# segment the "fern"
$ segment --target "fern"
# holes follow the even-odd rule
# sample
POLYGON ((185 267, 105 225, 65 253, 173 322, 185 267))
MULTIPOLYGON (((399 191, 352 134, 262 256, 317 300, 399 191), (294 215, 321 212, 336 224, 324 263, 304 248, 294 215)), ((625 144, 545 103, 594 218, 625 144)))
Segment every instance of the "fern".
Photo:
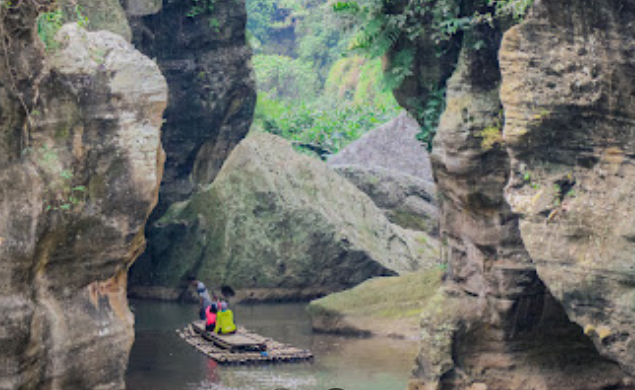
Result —
MULTIPOLYGON (((421 125, 421 129, 416 138, 427 146, 428 151, 432 151, 432 143, 437 131, 442 113, 445 111, 446 99, 445 101, 446 89, 444 88, 433 88, 428 92, 426 104, 416 112, 417 119, 421 125)), ((415 102, 414 106, 419 107, 415 102)))
POLYGON ((391 66, 384 71, 383 88, 387 90, 393 90, 399 87, 407 77, 413 75, 413 71, 412 70, 415 58, 415 53, 413 49, 405 49, 399 51, 393 56, 391 66))

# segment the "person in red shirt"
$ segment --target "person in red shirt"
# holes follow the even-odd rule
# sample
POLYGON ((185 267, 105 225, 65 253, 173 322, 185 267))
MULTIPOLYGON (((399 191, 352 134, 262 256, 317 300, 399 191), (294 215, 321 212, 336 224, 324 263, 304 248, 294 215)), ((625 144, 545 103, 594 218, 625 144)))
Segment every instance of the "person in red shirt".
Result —
POLYGON ((206 331, 211 332, 215 331, 218 308, 217 310, 217 303, 213 303, 205 309, 206 323, 205 322, 206 327, 206 331))

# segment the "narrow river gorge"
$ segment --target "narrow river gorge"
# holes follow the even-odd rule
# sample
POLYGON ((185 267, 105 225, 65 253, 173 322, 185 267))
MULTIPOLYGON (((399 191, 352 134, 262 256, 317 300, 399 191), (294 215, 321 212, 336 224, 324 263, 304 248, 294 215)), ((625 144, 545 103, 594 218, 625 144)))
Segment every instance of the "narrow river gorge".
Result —
POLYGON ((312 390, 339 388, 346 390, 402 390, 406 387, 414 358, 418 351, 416 341, 379 338, 372 339, 319 334, 313 333, 304 304, 236 305, 234 312, 240 324, 263 335, 284 341, 302 348, 310 349, 316 356, 312 362, 258 366, 220 366, 185 343, 177 335, 175 330, 184 327, 197 311, 197 306, 141 301, 131 301, 136 320, 136 339, 131 352, 126 382, 128 390, 273 390, 277 389, 312 390))
MULTIPOLYGON (((635 390, 635 102, 635 0, 0 0, 0 390, 635 390), (313 351, 315 361, 296 364, 221 366, 178 338, 176 332, 197 317, 197 301, 211 307, 198 280, 230 300, 238 324, 269 338, 313 351)), ((254 358, 268 357, 261 344, 254 358)))

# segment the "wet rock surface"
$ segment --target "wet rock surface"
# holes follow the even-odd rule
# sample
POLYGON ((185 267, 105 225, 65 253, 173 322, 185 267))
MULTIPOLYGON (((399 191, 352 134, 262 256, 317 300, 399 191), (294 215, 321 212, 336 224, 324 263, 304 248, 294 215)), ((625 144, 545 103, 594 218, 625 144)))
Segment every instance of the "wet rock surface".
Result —
POLYGON ((430 266, 436 261, 436 244, 424 233, 405 230, 390 223, 368 197, 320 161, 295 153, 287 141, 272 135, 261 134, 248 137, 232 153, 213 184, 187 202, 175 204, 150 232, 150 251, 156 261, 142 273, 153 277, 147 285, 180 287, 188 274, 193 273, 217 287, 224 283, 242 292, 240 298, 248 300, 269 300, 273 297, 286 300, 302 300, 351 287, 371 277, 413 271, 430 266))
POLYGON ((166 82, 155 63, 138 52, 122 37, 106 31, 90 33, 75 25, 67 25, 58 32, 59 49, 46 51, 32 29, 37 10, 24 5, 10 10, 3 20, 3 31, 12 33, 11 45, 3 54, 0 76, 0 111, 4 119, 0 125, 0 253, 0 311, 0 389, 121 389, 133 336, 133 318, 128 308, 126 295, 127 269, 144 248, 143 226, 157 198, 163 160, 159 131, 167 98, 166 82))
POLYGON ((329 159, 329 165, 364 192, 383 210, 391 221, 407 229, 421 230, 434 235, 438 234, 438 212, 436 202, 436 191, 429 156, 424 146, 416 138, 420 128, 414 119, 404 112, 392 121, 372 131, 353 143, 336 155, 329 159))

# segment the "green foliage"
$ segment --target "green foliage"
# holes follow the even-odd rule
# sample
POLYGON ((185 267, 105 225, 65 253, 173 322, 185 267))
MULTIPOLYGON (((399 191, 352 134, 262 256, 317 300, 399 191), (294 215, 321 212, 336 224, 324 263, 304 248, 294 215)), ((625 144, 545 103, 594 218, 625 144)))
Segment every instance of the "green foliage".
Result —
POLYGON ((249 40, 259 47, 253 61, 259 92, 254 128, 276 134, 292 141, 299 152, 323 157, 336 152, 365 133, 392 119, 401 110, 391 93, 381 83, 383 71, 381 60, 354 56, 343 58, 342 54, 346 52, 346 42, 338 27, 339 20, 330 10, 330 4, 325 0, 274 1, 270 0, 247 0, 248 16, 249 40), (269 54, 281 51, 277 44, 288 46, 287 38, 290 31, 295 43, 289 55, 269 54))
POLYGON ((192 6, 186 15, 189 17, 193 18, 202 14, 208 11, 213 12, 215 8, 215 0, 190 0, 193 4, 192 6))
POLYGON ((383 73, 383 85, 385 89, 391 91, 399 87, 407 77, 413 75, 412 69, 414 62, 415 54, 413 49, 404 49, 395 53, 395 54, 392 58, 391 66, 383 73))
POLYGON ((61 9, 49 12, 43 13, 39 16, 37 21, 38 29, 38 35, 44 44, 47 50, 54 50, 59 48, 59 43, 56 42, 54 38, 56 34, 63 25, 63 15, 61 9))
MULTIPOLYGON (((412 48, 421 42, 428 42, 435 46, 438 55, 442 55, 450 46, 452 40, 456 37, 460 40, 466 32, 483 23, 493 24, 498 21, 506 21, 511 18, 516 23, 521 21, 534 0, 477 0, 468 5, 464 0, 411 0, 407 2, 395 2, 391 0, 356 0, 332 3, 333 10, 344 21, 350 30, 349 50, 372 58, 383 57, 390 52, 390 63, 384 73, 384 87, 391 90, 401 86, 405 79, 413 74, 415 52, 412 48), (481 13, 469 10, 481 10, 481 13)), ((419 101, 409 105, 417 110, 415 114, 422 125, 421 131, 418 137, 430 149, 442 113, 445 107, 445 89, 438 85, 427 85, 428 95, 418 97, 419 101)), ((483 40, 472 42, 463 42, 474 50, 480 50, 487 44, 483 40)))
POLYGON ((323 157, 329 154, 334 154, 367 132, 390 120, 397 115, 400 109, 397 105, 391 106, 378 106, 333 100, 321 99, 313 102, 289 101, 285 102, 273 99, 264 94, 259 94, 255 118, 255 124, 257 128, 283 137, 292 141, 299 147, 315 152, 323 157))
MULTIPOLYGON (((434 88, 428 92, 426 101, 422 108, 418 109, 415 113, 416 118, 421 125, 421 129, 416 138, 427 146, 428 151, 432 151, 432 143, 438 127, 441 115, 444 111, 446 102, 445 97, 446 90, 444 89, 434 88)), ((417 102, 411 102, 411 106, 416 107, 421 107, 417 102)))
MULTIPOLYGON (((192 5, 186 15, 191 18, 195 18, 201 15, 205 14, 209 15, 213 15, 216 7, 216 0, 190 0, 192 5)), ((220 32, 220 22, 215 16, 210 16, 208 19, 208 23, 210 27, 216 32, 220 32)))
POLYGON ((495 18, 513 17, 517 22, 522 20, 534 0, 476 0, 472 7, 473 9, 484 8, 491 12, 466 14, 464 10, 466 4, 461 0, 412 0, 399 4, 390 0, 357 0, 345 2, 335 2, 332 6, 333 10, 343 18, 349 21, 348 25, 353 32, 349 48, 374 57, 384 55, 401 40, 413 42, 422 37, 439 45, 460 33, 469 30, 477 24, 485 22, 492 23, 495 18))
POLYGON ((311 99, 316 97, 319 89, 319 82, 315 73, 311 65, 299 60, 277 55, 257 55, 253 57, 253 64, 258 84, 258 89, 272 97, 285 100, 296 99, 311 99))
POLYGON ((83 13, 83 8, 76 4, 72 9, 71 14, 65 13, 60 9, 54 10, 49 12, 41 13, 37 19, 38 33, 39 37, 45 45, 47 51, 52 51, 59 48, 59 44, 55 40, 55 35, 63 25, 65 23, 69 21, 75 21, 81 28, 87 28, 90 23, 89 19, 83 13))
POLYGON ((83 10, 81 6, 77 5, 74 6, 75 19, 77 23, 80 27, 87 28, 90 23, 89 19, 83 14, 83 10))
POLYGON ((380 59, 370 59, 358 56, 344 57, 338 61, 332 66, 325 83, 324 95, 332 99, 339 99, 352 101, 358 105, 365 104, 369 104, 379 107, 398 106, 394 98, 391 91, 383 87, 381 81, 384 70, 380 59))
POLYGON ((283 55, 297 59, 311 65, 320 82, 324 81, 332 63, 338 60, 345 51, 345 41, 341 35, 341 30, 338 25, 338 20, 331 11, 327 0, 247 0, 246 5, 249 17, 247 26, 248 30, 249 41, 257 54, 272 54, 283 55))
POLYGON ((291 14, 298 9, 294 1, 266 0, 247 0, 246 5, 247 11, 249 16, 247 26, 248 31, 260 42, 270 42, 278 29, 286 24, 284 23, 291 14))
POLYGON ((533 4, 535 0, 497 0, 499 1, 490 0, 490 4, 495 5, 496 7, 495 15, 499 17, 504 16, 509 16, 513 17, 514 21, 518 23, 522 21, 526 15, 529 9, 533 4))
POLYGON ((527 182, 531 182, 531 174, 529 172, 525 172, 523 176, 523 181, 527 182))

